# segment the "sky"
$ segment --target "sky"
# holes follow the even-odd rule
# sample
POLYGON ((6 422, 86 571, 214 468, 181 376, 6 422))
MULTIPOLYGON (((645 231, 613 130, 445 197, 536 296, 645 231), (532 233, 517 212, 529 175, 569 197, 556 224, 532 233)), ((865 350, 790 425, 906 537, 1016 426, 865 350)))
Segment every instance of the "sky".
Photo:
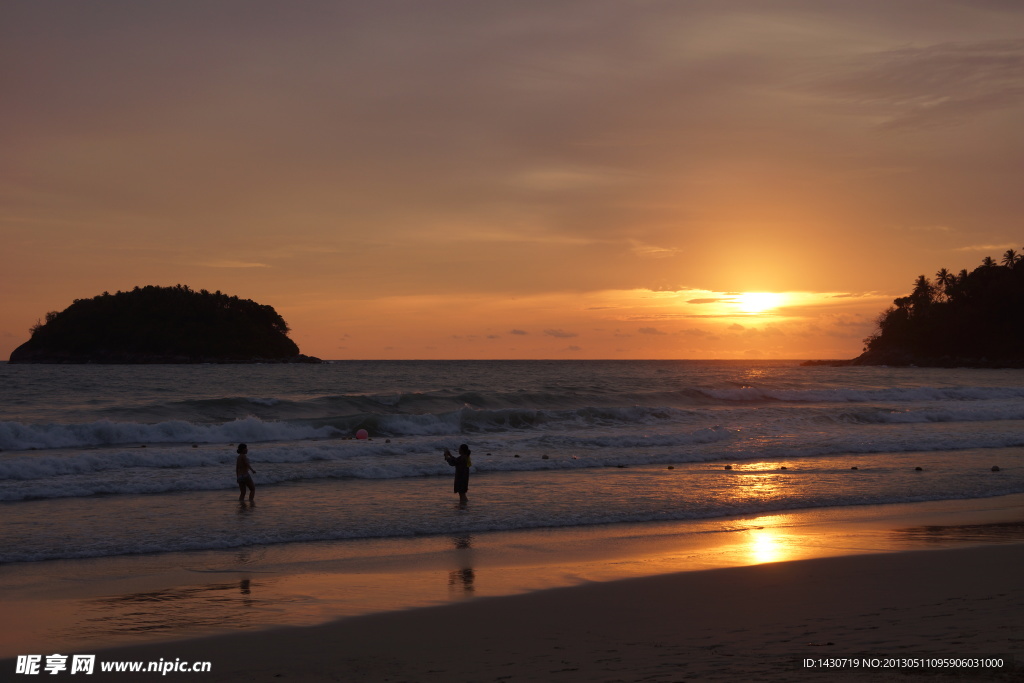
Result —
POLYGON ((328 359, 624 358, 848 358, 858 355, 878 316, 922 274, 975 268, 984 257, 1024 247, 1024 4, 1016 0, 528 0, 222 1, 0 0, 0 359, 28 339, 32 324, 78 299, 145 285, 186 285, 270 304, 286 319, 302 352, 328 359))

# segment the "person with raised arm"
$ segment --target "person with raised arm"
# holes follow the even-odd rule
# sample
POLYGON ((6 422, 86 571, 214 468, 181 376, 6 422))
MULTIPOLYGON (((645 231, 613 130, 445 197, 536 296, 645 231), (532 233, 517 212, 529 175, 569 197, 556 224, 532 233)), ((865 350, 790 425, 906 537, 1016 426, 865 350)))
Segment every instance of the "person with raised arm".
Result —
POLYGON ((472 464, 470 458, 471 452, 467 444, 461 444, 458 449, 459 455, 454 457, 446 447, 444 450, 444 457, 447 463, 455 468, 454 488, 454 492, 458 494, 460 498, 460 504, 465 504, 467 501, 467 495, 469 480, 469 470, 472 464))

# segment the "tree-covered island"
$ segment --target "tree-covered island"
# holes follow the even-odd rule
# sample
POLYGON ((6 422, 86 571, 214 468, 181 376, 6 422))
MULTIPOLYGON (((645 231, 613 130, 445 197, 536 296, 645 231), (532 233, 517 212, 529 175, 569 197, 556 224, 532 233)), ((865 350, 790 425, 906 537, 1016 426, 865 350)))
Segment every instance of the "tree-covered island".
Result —
POLYGON ((315 358, 300 354, 298 346, 288 337, 289 327, 273 307, 217 292, 195 291, 181 284, 171 287, 148 286, 114 294, 104 293, 89 299, 78 299, 62 312, 51 312, 31 329, 31 338, 12 352, 9 363, 109 363, 113 364, 184 363, 320 362, 315 358))
POLYGON ((941 268, 932 280, 923 275, 918 277, 910 294, 893 300, 894 305, 882 313, 877 320, 877 331, 866 339, 864 353, 850 361, 810 362, 831 364, 939 367, 1024 367, 1024 255, 1010 248, 998 263, 989 256, 970 273, 965 269, 956 274, 941 268))

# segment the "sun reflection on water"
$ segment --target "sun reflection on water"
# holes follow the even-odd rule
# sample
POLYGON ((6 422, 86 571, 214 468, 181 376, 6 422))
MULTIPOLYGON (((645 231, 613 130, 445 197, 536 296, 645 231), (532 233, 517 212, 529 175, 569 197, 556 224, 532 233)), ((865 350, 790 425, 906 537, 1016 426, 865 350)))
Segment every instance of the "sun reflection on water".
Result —
POLYGON ((755 529, 750 531, 749 554, 753 562, 758 564, 781 561, 787 559, 788 555, 787 549, 776 529, 755 529))

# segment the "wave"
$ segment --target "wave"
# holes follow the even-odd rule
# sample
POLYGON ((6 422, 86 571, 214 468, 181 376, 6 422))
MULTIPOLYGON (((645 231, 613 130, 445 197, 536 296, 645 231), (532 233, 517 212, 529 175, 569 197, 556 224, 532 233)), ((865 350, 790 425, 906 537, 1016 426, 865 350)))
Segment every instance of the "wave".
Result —
POLYGON ((132 413, 143 417, 195 419, 202 416, 217 416, 221 419, 254 415, 265 418, 315 418, 329 416, 408 414, 441 414, 468 407, 472 409, 569 409, 583 405, 631 405, 655 398, 660 394, 608 394, 601 392, 552 391, 548 392, 489 392, 450 390, 425 392, 405 392, 381 394, 350 394, 328 395, 300 399, 275 397, 223 397, 149 403, 141 406, 107 408, 108 416, 118 418, 132 413))
MULTIPOLYGON (((990 498, 1023 492, 1020 485, 994 490, 978 489, 962 495, 942 490, 914 495, 889 491, 868 494, 808 495, 769 501, 710 501, 707 505, 632 509, 620 507, 563 510, 544 515, 483 516, 479 517, 414 515, 381 523, 366 519, 350 520, 350 524, 312 525, 298 527, 291 525, 248 526, 245 534, 223 528, 203 534, 179 533, 171 535, 115 534, 82 539, 79 543, 72 544, 36 539, 34 543, 13 545, 0 549, 0 564, 176 552, 223 550, 261 545, 449 535, 548 528, 584 527, 611 524, 698 520, 727 516, 731 517, 760 515, 828 507, 835 508, 977 498, 990 498)), ((729 527, 709 533, 731 533, 729 527)))
POLYGON ((0 450, 35 450, 107 446, 124 444, 175 443, 227 443, 239 441, 261 441, 327 438, 342 435, 338 429, 328 426, 317 427, 286 422, 266 422, 254 417, 218 424, 200 424, 179 420, 148 424, 132 422, 117 422, 106 419, 84 424, 52 424, 36 425, 17 422, 0 422, 0 450))
POLYGON ((0 450, 100 447, 121 444, 294 440, 344 437, 362 428, 378 436, 422 436, 667 423, 694 424, 710 412, 725 408, 746 410, 770 407, 815 410, 854 422, 894 422, 1020 419, 1021 411, 1011 406, 1023 403, 1024 387, 954 387, 779 389, 739 386, 732 388, 686 388, 641 392, 619 393, 569 386, 550 391, 488 392, 458 390, 378 394, 343 394, 300 399, 271 396, 237 396, 150 403, 139 406, 108 406, 79 417, 94 415, 99 419, 77 422, 0 421, 0 450), (837 412, 842 405, 865 404, 867 409, 837 412))
POLYGON ((480 410, 465 407, 451 412, 436 414, 357 414, 332 418, 271 421, 252 416, 215 424, 173 420, 155 423, 121 422, 106 419, 80 424, 25 424, 18 422, 0 422, 0 450, 10 451, 97 447, 129 444, 216 443, 283 441, 345 437, 362 428, 377 436, 435 436, 540 429, 652 424, 685 419, 693 414, 675 409, 634 407, 616 408, 588 407, 566 410, 513 409, 480 410))
MULTIPOLYGON (((84 423, 27 424, 19 422, 0 422, 0 450, 12 451, 107 447, 134 444, 205 444, 335 439, 352 436, 361 428, 378 437, 480 436, 489 434, 583 430, 624 427, 671 426, 689 427, 725 417, 737 426, 770 419, 778 421, 792 420, 790 430, 809 420, 856 424, 896 424, 1024 420, 1024 403, 1014 397, 1020 390, 959 390, 961 396, 974 395, 975 399, 948 400, 905 407, 874 405, 848 409, 835 406, 785 406, 778 400, 759 406, 730 405, 701 410, 662 406, 589 406, 561 409, 511 408, 476 408, 465 406, 442 413, 359 413, 322 418, 272 419, 251 415, 219 422, 200 422, 177 419, 151 423, 105 419, 84 423)), ((268 404, 280 405, 272 399, 259 399, 268 404)), ((914 390, 911 395, 920 398, 920 391, 914 390)), ((855 402, 850 395, 843 403, 855 402)))
POLYGON ((935 422, 971 422, 1024 420, 1024 405, 1016 403, 990 405, 951 405, 903 410, 898 410, 878 408, 840 413, 834 417, 836 421, 864 424, 915 424, 935 422))
POLYGON ((1024 387, 923 387, 872 389, 837 388, 831 389, 770 389, 755 387, 742 387, 733 389, 699 389, 700 393, 718 401, 745 403, 772 402, 828 403, 863 403, 878 402, 901 403, 906 402, 1011 400, 1024 398, 1024 387))
MULTIPOLYGON (((350 440, 318 443, 276 444, 263 447, 253 459, 263 464, 288 465, 304 464, 317 466, 315 473, 305 470, 277 475, 270 473, 262 480, 276 482, 308 477, 396 478, 446 473, 449 468, 436 456, 442 449, 451 446, 448 440, 420 440, 404 443, 350 440)), ((187 448, 170 446, 166 447, 73 451, 33 454, 10 454, 0 460, 0 483, 13 481, 46 480, 67 475, 83 475, 133 469, 178 470, 202 480, 208 479, 207 473, 187 472, 190 468, 222 467, 235 461, 235 451, 228 447, 187 448)), ((481 453, 473 456, 477 469, 494 469, 498 459, 488 460, 489 452, 497 450, 516 461, 519 456, 513 450, 528 454, 560 450, 585 450, 602 451, 606 449, 682 447, 707 444, 731 439, 735 432, 721 427, 712 427, 679 434, 649 436, 612 434, 601 437, 534 437, 519 439, 512 443, 486 442, 474 447, 481 453)), ((563 466, 568 463, 575 467, 591 466, 603 458, 610 457, 609 452, 586 458, 563 458, 561 465, 549 457, 542 464, 545 468, 563 466)), ((509 465, 507 469, 533 469, 537 463, 523 459, 509 465)), ((200 482, 198 489, 219 489, 221 485, 200 482)), ((144 490, 125 490, 133 493, 156 492, 152 486, 144 490)), ((112 492, 105 487, 101 492, 112 492)))
POLYGON ((484 391, 446 390, 376 394, 351 394, 323 395, 310 398, 241 396, 193 399, 103 408, 95 416, 115 421, 154 422, 180 420, 191 422, 221 422, 253 416, 265 420, 350 420, 362 416, 406 415, 410 416, 445 415, 464 409, 479 411, 505 411, 512 415, 534 411, 581 411, 587 409, 613 409, 631 406, 649 408, 668 407, 681 410, 700 409, 724 405, 797 404, 953 402, 1024 399, 1024 387, 914 387, 869 389, 845 387, 814 389, 792 389, 749 386, 736 386, 727 388, 687 387, 666 389, 610 391, 599 387, 561 387, 543 391, 484 391))
MULTIPOLYGON (((490 437, 472 440, 475 472, 527 472, 708 462, 779 461, 848 455, 979 450, 1024 446, 1024 435, 1008 423, 1003 430, 958 433, 925 431, 920 433, 888 432, 882 426, 870 434, 820 439, 781 438, 747 433, 719 426, 666 434, 621 433, 595 434, 556 433, 490 437)), ((93 496, 100 494, 144 494, 234 489, 234 450, 224 446, 187 447, 160 447, 4 455, 0 460, 0 501, 93 496)), ((451 471, 439 456, 442 447, 455 447, 450 438, 426 438, 397 442, 352 440, 263 445, 250 451, 260 486, 328 479, 386 480, 450 475, 451 471)))

